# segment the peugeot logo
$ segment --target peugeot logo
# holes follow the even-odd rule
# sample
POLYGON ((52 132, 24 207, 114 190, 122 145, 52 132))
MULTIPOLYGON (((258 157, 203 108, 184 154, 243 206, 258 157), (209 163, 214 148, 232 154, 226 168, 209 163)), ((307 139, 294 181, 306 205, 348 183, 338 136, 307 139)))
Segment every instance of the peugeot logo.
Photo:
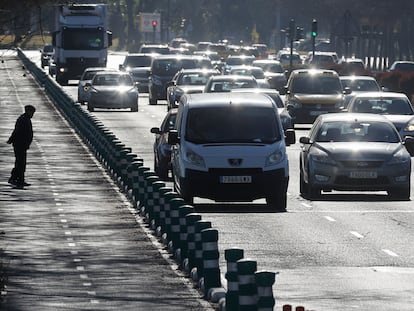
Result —
POLYGON ((357 166, 360 167, 367 167, 369 165, 368 162, 357 162, 357 166))
POLYGON ((235 166, 233 167, 240 166, 242 163, 242 159, 228 159, 228 164, 229 162, 230 166, 235 166))

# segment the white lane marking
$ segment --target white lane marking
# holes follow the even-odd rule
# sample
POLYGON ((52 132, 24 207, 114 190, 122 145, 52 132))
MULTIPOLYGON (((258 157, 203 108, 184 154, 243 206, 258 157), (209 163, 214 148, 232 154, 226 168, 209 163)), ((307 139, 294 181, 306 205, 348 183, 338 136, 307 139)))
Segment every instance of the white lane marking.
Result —
POLYGON ((331 222, 335 222, 337 221, 333 218, 329 216, 324 216, 324 218, 331 222))
POLYGON ((308 208, 312 207, 312 205, 302 202, 301 205, 303 205, 303 206, 308 208))
POLYGON ((80 274, 80 278, 83 279, 88 279, 88 275, 86 274, 80 274))
POLYGON ((99 304, 99 301, 94 299, 89 301, 91 302, 89 303, 94 304, 99 304))
POLYGON ((350 233, 359 239, 363 239, 365 237, 359 233, 355 231, 350 231, 350 233))
POLYGON ((73 234, 69 231, 65 231, 65 235, 70 235, 73 234))
POLYGON ((382 251, 391 256, 395 257, 399 257, 399 255, 392 251, 387 249, 382 249, 382 251))
POLYGON ((95 296, 96 296, 96 292, 94 291, 87 291, 88 295, 95 296))
POLYGON ((86 287, 88 287, 92 286, 92 283, 88 282, 84 282, 82 285, 86 287))
MULTIPOLYGON (((322 210, 318 211, 316 210, 308 211, 310 210, 301 211, 299 212, 304 213, 414 213, 414 210, 410 210, 406 209, 408 210, 322 210)), ((301 203, 301 204, 305 206, 305 203, 301 203)), ((312 206, 308 206, 306 207, 310 207, 312 206)))
POLYGON ((80 271, 84 271, 85 270, 84 266, 78 266, 77 265, 76 270, 80 271))
POLYGON ((73 261, 76 262, 80 262, 83 260, 79 258, 74 258, 73 261))
POLYGON ((68 246, 72 247, 76 247, 76 243, 68 243, 68 246))
POLYGON ((62 223, 66 223, 68 221, 66 219, 62 219, 60 220, 62 223))

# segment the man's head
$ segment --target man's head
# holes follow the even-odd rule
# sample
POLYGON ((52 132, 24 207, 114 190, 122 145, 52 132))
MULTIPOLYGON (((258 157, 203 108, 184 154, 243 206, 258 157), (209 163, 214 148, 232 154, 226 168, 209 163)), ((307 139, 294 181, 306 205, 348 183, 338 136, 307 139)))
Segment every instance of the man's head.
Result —
POLYGON ((34 106, 31 105, 27 105, 23 108, 25 109, 25 113, 31 117, 33 116, 36 110, 34 106))

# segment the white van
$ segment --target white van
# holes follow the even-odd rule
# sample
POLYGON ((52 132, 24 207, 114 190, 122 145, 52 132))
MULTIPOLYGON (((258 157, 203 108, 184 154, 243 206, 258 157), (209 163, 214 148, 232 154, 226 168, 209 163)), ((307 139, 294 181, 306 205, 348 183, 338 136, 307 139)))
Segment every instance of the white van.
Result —
POLYGON ((291 129, 284 131, 280 119, 277 107, 271 98, 263 94, 251 93, 230 93, 221 93, 187 94, 180 99, 176 121, 175 130, 170 131, 168 140, 172 147, 171 159, 174 183, 174 188, 188 203, 192 203, 194 197, 208 198, 217 201, 251 201, 261 198, 266 198, 267 203, 273 210, 282 211, 286 210, 286 195, 289 177, 288 160, 285 146, 295 143, 295 132, 291 129))

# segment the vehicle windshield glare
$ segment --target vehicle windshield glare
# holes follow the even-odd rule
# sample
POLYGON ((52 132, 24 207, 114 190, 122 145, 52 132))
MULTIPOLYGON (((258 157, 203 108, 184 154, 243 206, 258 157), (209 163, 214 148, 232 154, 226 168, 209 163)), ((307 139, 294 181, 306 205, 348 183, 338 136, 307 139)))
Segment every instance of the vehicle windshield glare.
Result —
POLYGON ((152 59, 151 56, 127 56, 124 66, 133 68, 136 67, 150 67, 152 59))
POLYGON ((365 91, 366 92, 371 91, 375 92, 376 91, 380 91, 380 89, 376 81, 372 80, 353 80, 349 79, 351 80, 341 80, 341 82, 344 88, 348 87, 353 91, 361 92, 365 91))
POLYGON ((356 112, 367 113, 383 114, 396 115, 414 115, 414 112, 411 105, 409 101, 401 98, 356 98, 354 103, 352 106, 352 111, 356 112))
POLYGON ((193 108, 188 111, 186 139, 187 140, 196 144, 221 143, 253 143, 270 144, 281 139, 277 117, 273 109, 269 108, 263 109, 263 107, 241 107, 236 104, 228 107, 218 107, 217 109, 205 108, 193 108))
POLYGON ((396 143, 400 141, 398 134, 388 123, 382 122, 348 122, 339 121, 335 122, 327 122, 321 125, 316 136, 316 142, 379 142, 396 143))
POLYGON ((343 91, 339 80, 335 78, 329 77, 317 77, 317 78, 310 76, 304 76, 302 77, 298 77, 293 81, 292 85, 292 89, 294 93, 310 94, 339 94, 343 91))

